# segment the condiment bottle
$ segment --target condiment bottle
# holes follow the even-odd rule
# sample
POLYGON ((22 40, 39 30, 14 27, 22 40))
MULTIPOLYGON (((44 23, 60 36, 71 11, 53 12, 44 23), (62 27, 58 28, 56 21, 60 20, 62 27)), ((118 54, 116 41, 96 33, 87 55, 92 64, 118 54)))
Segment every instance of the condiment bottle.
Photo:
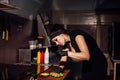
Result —
POLYGON ((40 63, 41 54, 39 50, 37 53, 37 64, 41 64, 40 63))
POLYGON ((49 51, 47 46, 44 54, 44 64, 49 64, 49 51))

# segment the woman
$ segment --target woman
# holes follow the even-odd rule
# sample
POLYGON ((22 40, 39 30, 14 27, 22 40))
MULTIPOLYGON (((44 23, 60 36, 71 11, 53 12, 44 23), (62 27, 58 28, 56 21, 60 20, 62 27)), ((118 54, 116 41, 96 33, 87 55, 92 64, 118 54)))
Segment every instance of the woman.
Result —
POLYGON ((63 50, 60 50, 56 53, 59 54, 61 57, 60 62, 61 60, 59 67, 55 70, 57 74, 58 73, 62 72, 65 67, 67 66, 71 69, 70 74, 66 79, 67 80, 105 80, 107 71, 107 62, 105 57, 102 52, 97 45, 95 40, 88 34, 83 31, 79 30, 67 31, 61 25, 55 24, 52 29, 50 33, 50 35, 51 41, 55 43, 60 46, 65 46, 67 42, 68 46, 69 44, 69 49, 67 48, 63 50), (68 63, 65 63, 66 62, 68 63))

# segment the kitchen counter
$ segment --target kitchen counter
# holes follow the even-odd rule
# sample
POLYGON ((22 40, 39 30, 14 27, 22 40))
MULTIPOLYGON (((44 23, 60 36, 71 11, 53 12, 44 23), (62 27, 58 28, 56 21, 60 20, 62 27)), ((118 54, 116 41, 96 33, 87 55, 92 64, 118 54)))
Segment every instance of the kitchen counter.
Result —
POLYGON ((63 74, 64 74, 63 77, 58 78, 50 77, 52 76, 44 77, 39 75, 40 73, 44 72, 49 73, 54 71, 55 66, 51 65, 39 65, 41 67, 38 67, 38 65, 31 65, 19 64, 0 64, 0 80, 4 80, 2 78, 6 79, 7 80, 32 80, 30 78, 34 76, 35 77, 36 75, 37 80, 57 80, 55 79, 60 80, 64 80, 65 78, 68 74, 70 70, 66 69, 63 74), (39 70, 39 74, 38 73, 39 70))

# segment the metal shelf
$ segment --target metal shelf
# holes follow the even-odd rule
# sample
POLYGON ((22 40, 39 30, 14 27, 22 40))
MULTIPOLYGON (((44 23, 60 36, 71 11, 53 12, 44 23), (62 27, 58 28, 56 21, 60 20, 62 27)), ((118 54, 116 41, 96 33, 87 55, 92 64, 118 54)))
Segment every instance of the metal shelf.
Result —
POLYGON ((9 4, 0 2, 0 10, 7 10, 16 9, 16 10, 20 9, 20 8, 9 4))

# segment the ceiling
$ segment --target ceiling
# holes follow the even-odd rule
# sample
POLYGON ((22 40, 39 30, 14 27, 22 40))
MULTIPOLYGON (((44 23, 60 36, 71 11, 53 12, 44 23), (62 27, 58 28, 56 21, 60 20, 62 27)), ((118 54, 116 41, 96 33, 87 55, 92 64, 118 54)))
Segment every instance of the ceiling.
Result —
POLYGON ((52 6, 52 9, 57 10, 90 10, 103 9, 103 10, 108 9, 119 9, 120 7, 120 0, 73 0, 75 1, 71 0, 33 0, 35 1, 43 7, 46 8, 51 8, 52 6))
POLYGON ((113 9, 120 10, 120 0, 10 0, 10 4, 14 5, 21 8, 20 10, 11 10, 7 11, 9 10, 5 11, 8 12, 19 15, 26 18, 30 18, 29 17, 31 14, 33 15, 36 15, 38 12, 39 10, 39 12, 47 10, 45 11, 47 11, 51 9, 54 10, 109 10, 113 9))

